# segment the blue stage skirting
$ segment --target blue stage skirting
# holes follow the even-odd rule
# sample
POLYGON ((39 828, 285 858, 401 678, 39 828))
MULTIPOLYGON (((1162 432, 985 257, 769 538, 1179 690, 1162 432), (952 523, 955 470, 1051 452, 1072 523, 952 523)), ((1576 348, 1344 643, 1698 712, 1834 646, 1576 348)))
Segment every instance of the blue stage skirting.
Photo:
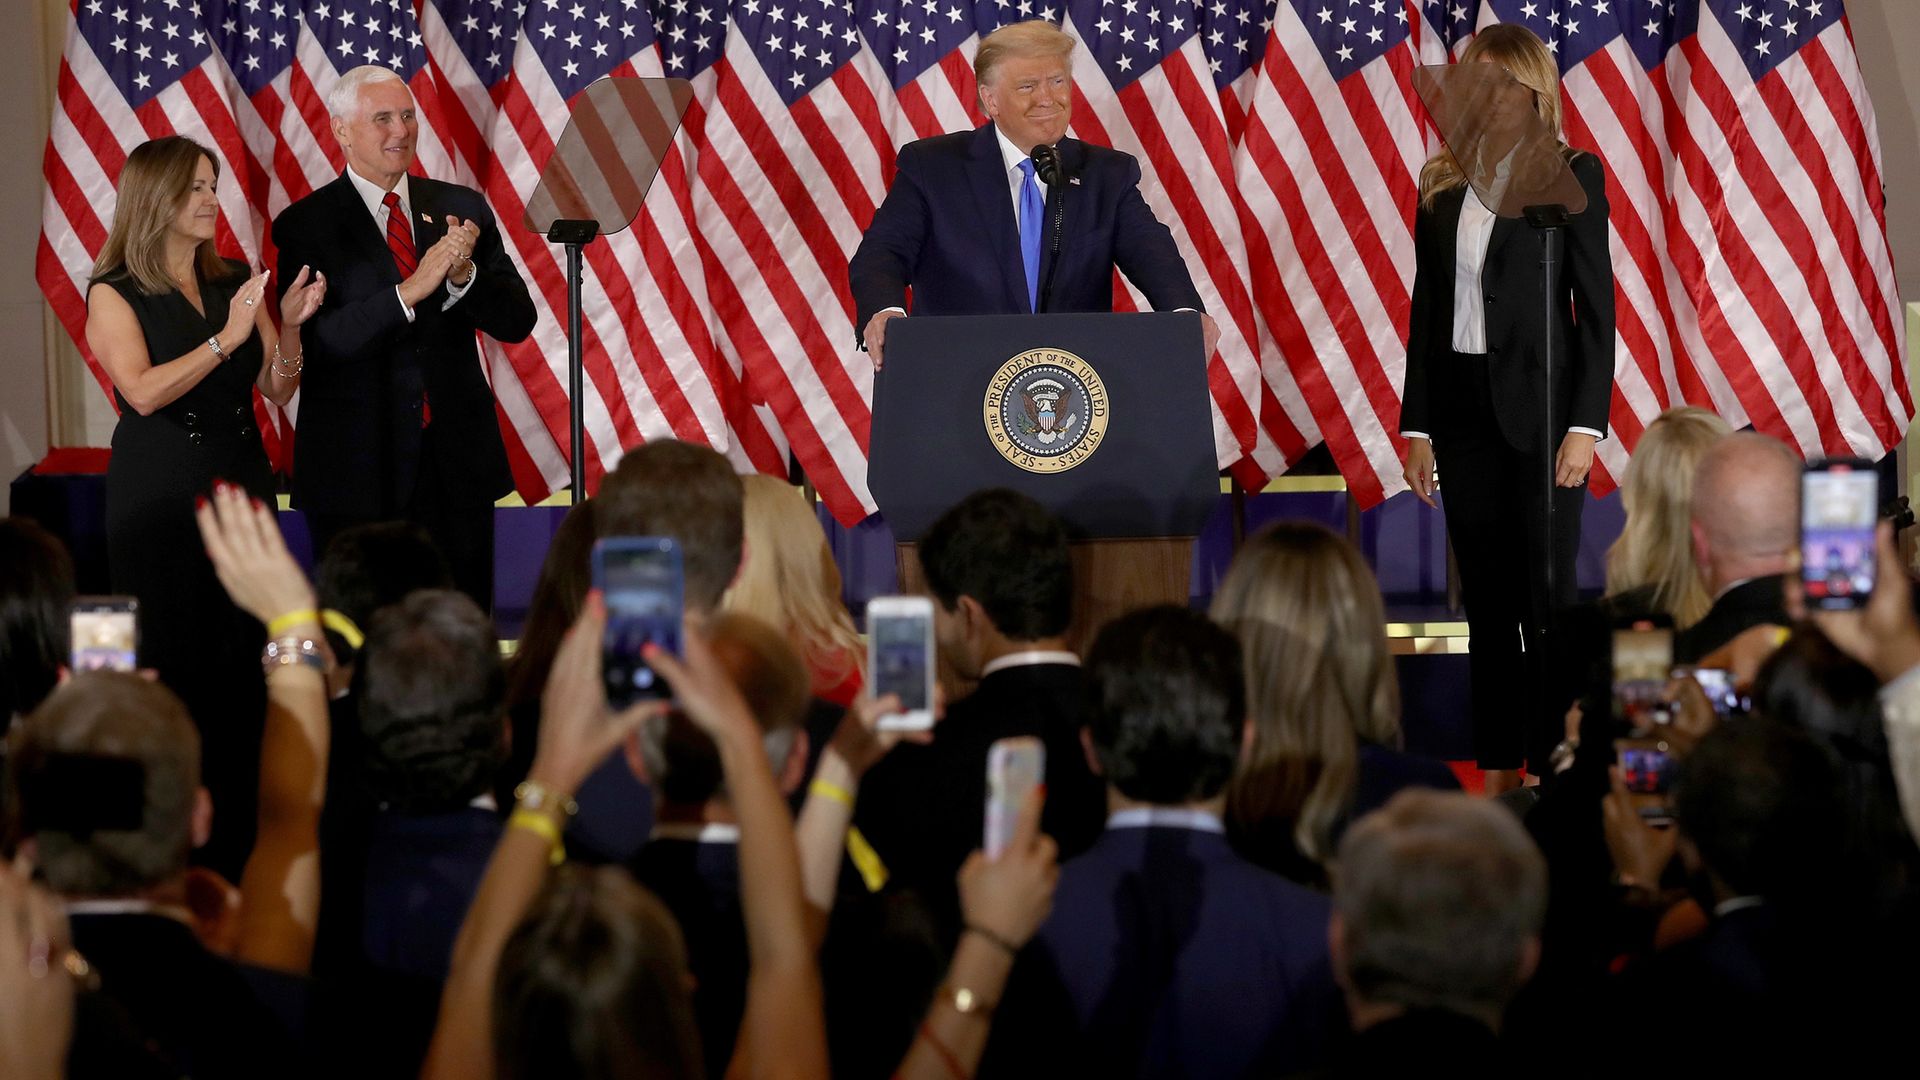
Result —
MULTIPOLYGON (((1355 540, 1379 579, 1391 622, 1458 619, 1460 613, 1447 609, 1445 525, 1440 513, 1405 494, 1357 515, 1355 540)), ((75 557, 79 588, 84 593, 108 593, 104 530, 104 477, 96 473, 40 474, 30 470, 12 482, 12 513, 33 518, 63 539, 75 557)), ((1470 757, 1464 722, 1467 686, 1464 654, 1400 656, 1405 728, 1410 749, 1452 759, 1470 757)), ((517 639, 547 547, 568 508, 539 506, 496 509, 495 618, 503 638, 517 639)), ((878 515, 852 528, 842 527, 822 509, 817 512, 843 579, 844 599, 859 620, 869 599, 894 592, 898 586, 893 534, 878 515)), ((1349 527, 1348 495, 1341 491, 1278 492, 1245 496, 1245 526, 1249 535, 1272 520, 1315 520, 1344 535, 1349 527)), ((1233 556, 1232 499, 1223 496, 1196 545, 1189 602, 1205 609, 1233 556)), ((1604 553, 1621 529, 1623 514, 1618 496, 1590 497, 1584 514, 1577 578, 1583 593, 1597 594, 1604 586, 1604 553)), ((309 568, 313 555, 302 514, 288 509, 279 515, 291 551, 309 568)))

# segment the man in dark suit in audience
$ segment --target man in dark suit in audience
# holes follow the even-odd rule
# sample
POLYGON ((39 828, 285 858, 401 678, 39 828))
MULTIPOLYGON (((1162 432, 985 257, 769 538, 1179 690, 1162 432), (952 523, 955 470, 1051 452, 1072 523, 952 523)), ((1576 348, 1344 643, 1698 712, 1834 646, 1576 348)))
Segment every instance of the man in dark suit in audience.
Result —
POLYGON ((1024 952, 996 1016, 989 1075, 1184 1076, 1274 1076, 1315 1065, 1345 1022, 1329 959, 1327 899, 1240 858, 1226 842, 1221 819, 1225 785, 1250 740, 1239 644, 1201 614, 1169 606, 1134 612, 1107 625, 1089 650, 1085 748, 1108 785, 1106 831, 1088 852, 1062 865, 1051 915, 1024 952))
POLYGON ((199 942, 186 903, 188 855, 208 834, 213 808, 199 777, 199 737, 181 702, 166 688, 130 674, 99 672, 80 675, 55 691, 40 709, 17 723, 9 772, 9 800, 21 844, 47 885, 66 901, 74 947, 100 973, 101 993, 117 1010, 82 1009, 73 1044, 81 1051, 122 1034, 118 1024, 130 1024, 155 1057, 178 1075, 214 1078, 308 1074, 286 1025, 255 988, 272 980, 213 954, 199 942), (110 1023, 111 1031, 90 1031, 91 1022, 110 1023))
POLYGON ((1692 895, 1710 916, 1706 930, 1629 967, 1616 989, 1614 1014, 1598 1026, 1627 1031, 1653 1017, 1673 1017, 1686 1033, 1641 1071, 1650 1076, 1813 1075, 1828 1069, 1837 1049, 1866 1061, 1907 1052, 1905 1033, 1916 1010, 1909 934, 1876 905, 1840 793, 1842 788, 1832 756, 1803 730, 1757 715, 1709 733, 1681 762, 1672 795, 1680 858, 1692 895))
MULTIPOLYGON (((681 928, 694 981, 694 1011, 710 1076, 723 1076, 732 1058, 745 1007, 749 961, 742 902, 738 852, 739 830, 716 746, 685 717, 666 716, 642 726, 625 744, 626 763, 654 792, 654 825, 648 842, 627 865, 634 877, 664 901, 681 928)), ((722 613, 708 622, 709 643, 717 659, 732 677, 762 730, 762 744, 783 794, 798 788, 809 752, 802 721, 810 704, 810 679, 804 663, 780 632, 750 617, 722 613)))
POLYGON ((1703 456, 1696 474, 1691 512, 1695 558, 1714 605, 1699 622, 1675 635, 1674 662, 1695 664, 1757 625, 1787 626, 1784 593, 1785 575, 1794 568, 1799 545, 1801 460, 1783 442, 1754 432, 1737 432, 1719 441, 1703 456))
POLYGON ((353 774, 360 788, 344 796, 363 807, 353 827, 336 832, 323 864, 335 896, 350 906, 348 927, 335 924, 325 982, 328 1019, 358 1033, 351 1045, 329 1046, 336 1071, 368 1071, 381 1076, 416 1075, 430 1037, 455 938, 504 826, 493 790, 495 773, 505 757, 504 672, 492 623, 467 596, 449 589, 421 589, 371 615, 359 659, 356 738, 348 745, 360 756, 353 774))
POLYGON ((1072 575, 1065 526, 1028 496, 998 489, 974 493, 941 516, 920 543, 919 557, 933 601, 940 658, 963 680, 979 680, 971 694, 948 705, 929 745, 900 745, 864 776, 855 820, 898 884, 919 891, 951 931, 958 914, 955 876, 967 856, 982 845, 988 752, 994 741, 1015 736, 1039 737, 1045 745, 1048 797, 1041 825, 1068 857, 1085 849, 1099 833, 1104 809, 1101 783, 1089 772, 1078 742, 1084 690, 1080 661, 1064 644, 1072 612, 1072 575))
MULTIPOLYGON (((727 458, 706 446, 662 439, 630 449, 602 483, 591 504, 595 537, 651 536, 672 538, 679 546, 684 578, 683 599, 687 617, 701 623, 715 612, 745 558, 742 483, 727 458)), ((632 858, 648 838, 652 822, 652 795, 618 757, 609 759, 587 779, 575 797, 580 809, 568 832, 569 855, 589 862, 622 863, 632 858)), ((525 761, 531 761, 538 724, 516 724, 513 737, 525 761)))
POLYGON ((344 73, 327 96, 330 121, 347 163, 341 176, 288 207, 272 224, 283 289, 305 266, 328 280, 328 298, 306 327, 304 364, 292 502, 306 513, 317 554, 338 531, 367 522, 404 518, 422 524, 447 557, 459 587, 490 611, 493 573, 493 503, 513 489, 491 389, 476 348, 475 331, 507 343, 525 340, 533 330, 536 312, 483 195, 469 188, 410 174, 418 131, 412 94, 396 72, 365 65, 344 73))
POLYGON ((1334 880, 1334 914, 1329 933, 1334 965, 1357 1037, 1339 1048, 1324 1075, 1363 1077, 1407 1076, 1432 1071, 1439 1062, 1494 1062, 1504 1009, 1537 965, 1547 892, 1546 863, 1512 812, 1496 804, 1457 793, 1408 791, 1358 822, 1341 840, 1334 880))

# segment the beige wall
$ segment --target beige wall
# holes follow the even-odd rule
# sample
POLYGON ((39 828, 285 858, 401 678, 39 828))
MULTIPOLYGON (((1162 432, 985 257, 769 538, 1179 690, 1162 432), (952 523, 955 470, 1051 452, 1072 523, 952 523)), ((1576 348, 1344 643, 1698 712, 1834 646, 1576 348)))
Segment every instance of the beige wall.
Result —
MULTIPOLYGON (((0 72, 0 131, 10 132, 0 165, 0 287, 0 389, 0 482, 9 480, 43 455, 49 445, 106 445, 113 426, 112 412, 41 298, 33 273, 41 203, 41 164, 66 19, 67 0, 0 0, 0 40, 27 43, 0 72)), ((1901 296, 1911 304, 1920 301, 1920 3, 1915 0, 1847 0, 1857 48, 1875 107, 1889 187, 1887 216, 1901 296)), ((1920 308, 1909 308, 1910 322, 1920 327, 1920 308)), ((0 514, 6 511, 8 494, 0 483, 0 514)))

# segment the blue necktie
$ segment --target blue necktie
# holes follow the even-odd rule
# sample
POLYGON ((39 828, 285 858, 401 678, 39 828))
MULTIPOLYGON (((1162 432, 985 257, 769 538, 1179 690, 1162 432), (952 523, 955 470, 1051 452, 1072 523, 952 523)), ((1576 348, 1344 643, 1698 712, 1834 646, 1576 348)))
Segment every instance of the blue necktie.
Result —
POLYGON ((1044 210, 1042 197, 1036 181, 1033 163, 1030 158, 1021 161, 1018 166, 1023 175, 1020 193, 1019 232, 1022 256, 1028 287, 1030 310, 1037 312, 1041 256, 1042 219, 1044 210))

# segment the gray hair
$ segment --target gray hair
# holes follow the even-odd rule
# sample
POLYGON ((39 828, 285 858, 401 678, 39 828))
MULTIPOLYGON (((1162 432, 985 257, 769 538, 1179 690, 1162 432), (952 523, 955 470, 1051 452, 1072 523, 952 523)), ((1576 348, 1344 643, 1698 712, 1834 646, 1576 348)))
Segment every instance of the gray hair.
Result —
POLYGON ((1353 993, 1370 1002, 1450 1010, 1497 1024, 1506 1004, 1523 982, 1528 947, 1539 936, 1546 908, 1546 867, 1542 856, 1515 817, 1503 807, 1462 794, 1409 789, 1352 826, 1341 842, 1333 875, 1335 908, 1342 920, 1346 984, 1353 993))
POLYGON ((400 82, 404 86, 406 81, 397 73, 388 68, 377 65, 363 65, 354 68, 341 75, 326 95, 326 103, 330 116, 351 120, 359 105, 359 100, 362 89, 373 84, 386 81, 400 82))

